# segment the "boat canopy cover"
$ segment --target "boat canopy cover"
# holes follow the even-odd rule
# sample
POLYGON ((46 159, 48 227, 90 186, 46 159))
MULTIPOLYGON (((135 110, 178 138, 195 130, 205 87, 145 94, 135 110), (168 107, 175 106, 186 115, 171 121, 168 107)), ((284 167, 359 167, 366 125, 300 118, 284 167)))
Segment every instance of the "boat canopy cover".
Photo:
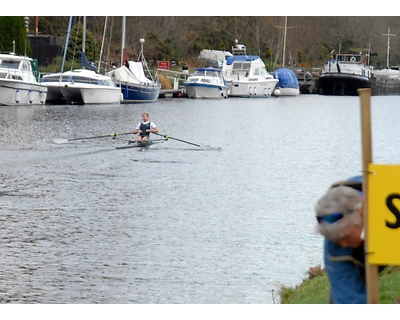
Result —
POLYGON ((235 56, 227 57, 226 60, 227 65, 231 65, 234 61, 251 61, 255 60, 260 59, 260 57, 255 55, 233 55, 235 56))
POLYGON ((280 68, 270 73, 272 74, 274 78, 279 80, 279 87, 282 88, 299 88, 299 83, 297 77, 293 71, 289 69, 285 68, 280 68))
POLYGON ((153 82, 150 79, 146 78, 144 72, 143 67, 141 62, 140 62, 128 61, 129 69, 124 65, 114 70, 109 73, 110 75, 114 75, 117 80, 120 81, 128 82, 136 84, 144 83, 149 84, 153 82))

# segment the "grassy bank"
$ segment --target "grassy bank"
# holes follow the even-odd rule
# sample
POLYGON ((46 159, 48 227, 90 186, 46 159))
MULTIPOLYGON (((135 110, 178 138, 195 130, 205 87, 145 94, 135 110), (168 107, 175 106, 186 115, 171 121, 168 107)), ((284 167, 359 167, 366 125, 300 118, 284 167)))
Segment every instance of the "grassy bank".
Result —
MULTIPOLYGON (((325 271, 320 266, 309 268, 307 278, 298 286, 294 288, 284 287, 281 288, 280 293, 281 304, 323 304, 327 303, 328 299, 329 282, 325 271)), ((389 266, 379 274, 379 294, 380 304, 393 304, 400 303, 400 266, 389 266)))

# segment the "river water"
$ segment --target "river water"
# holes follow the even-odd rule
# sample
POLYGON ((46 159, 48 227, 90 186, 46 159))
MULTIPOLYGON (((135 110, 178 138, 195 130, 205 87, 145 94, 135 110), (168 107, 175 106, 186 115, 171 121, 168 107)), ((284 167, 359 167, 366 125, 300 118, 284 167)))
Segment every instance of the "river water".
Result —
MULTIPOLYGON (((332 182, 361 173, 362 166, 360 101, 358 97, 330 97, 314 95, 304 95, 296 97, 212 100, 166 99, 150 104, 99 106, 34 106, 0 107, 0 170, 1 178, 0 201, 0 303, 53 304, 279 304, 279 289, 283 286, 296 286, 302 282, 311 266, 322 265, 322 238, 314 233, 314 204, 332 182), (115 150, 116 146, 125 145, 129 135, 54 143, 59 139, 69 139, 131 132, 143 113, 147 112, 163 134, 200 145, 196 146, 172 139, 143 151, 136 149, 115 150)), ((400 163, 400 128, 398 121, 400 97, 371 97, 372 116, 373 160, 378 163, 400 163)))

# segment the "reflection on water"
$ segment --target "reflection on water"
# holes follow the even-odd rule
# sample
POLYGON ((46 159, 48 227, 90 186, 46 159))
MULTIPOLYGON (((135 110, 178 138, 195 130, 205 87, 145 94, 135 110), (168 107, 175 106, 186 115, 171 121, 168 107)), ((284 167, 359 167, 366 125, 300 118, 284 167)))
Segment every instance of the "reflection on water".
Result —
MULTIPOLYGON (((361 172, 361 156, 359 99, 355 97, 300 96, 296 98, 203 100, 174 99, 148 104, 112 106, 42 106, 0 107, 1 149, 0 229, 1 249, 0 272, 0 302, 33 303, 236 303, 267 304, 279 302, 279 287, 299 285, 310 266, 322 264, 321 238, 314 234, 313 206, 318 198, 333 181, 361 172), (162 133, 210 148, 201 148, 178 141, 170 140, 141 151, 134 149, 115 150, 116 146, 124 145, 131 136, 120 136, 116 139, 98 138, 55 144, 53 138, 68 139, 131 132, 143 113, 147 111, 162 133)), ((375 157, 377 161, 400 163, 399 157, 387 144, 399 144, 398 127, 392 116, 397 110, 397 97, 374 97, 372 101, 375 157)))

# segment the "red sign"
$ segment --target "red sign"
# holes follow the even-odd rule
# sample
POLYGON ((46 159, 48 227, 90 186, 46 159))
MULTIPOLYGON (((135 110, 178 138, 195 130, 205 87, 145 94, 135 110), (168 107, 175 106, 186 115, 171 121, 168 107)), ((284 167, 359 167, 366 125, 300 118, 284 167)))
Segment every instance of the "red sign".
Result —
POLYGON ((169 70, 169 67, 170 65, 169 61, 158 61, 158 69, 162 69, 169 70))

